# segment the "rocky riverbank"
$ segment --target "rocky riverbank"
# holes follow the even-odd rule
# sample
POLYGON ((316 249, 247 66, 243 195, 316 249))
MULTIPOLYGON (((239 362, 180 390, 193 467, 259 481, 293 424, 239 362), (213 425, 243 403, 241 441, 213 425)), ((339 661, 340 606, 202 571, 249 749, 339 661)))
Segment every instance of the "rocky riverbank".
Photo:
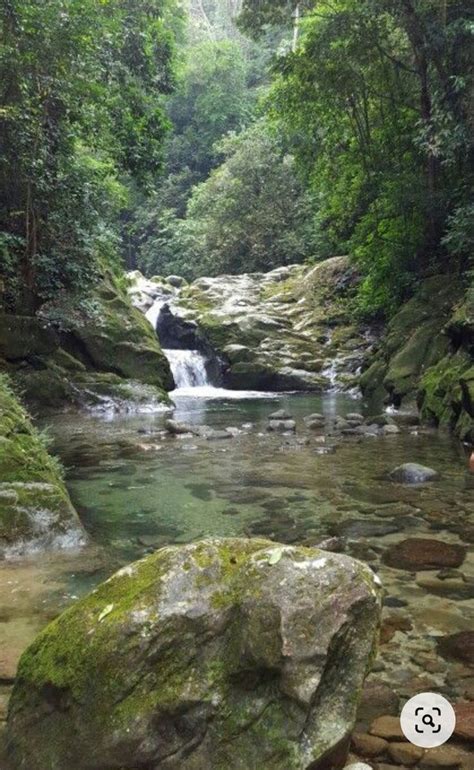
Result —
POLYGON ((368 357, 360 382, 363 393, 369 396, 378 394, 397 407, 411 400, 417 402, 422 418, 430 423, 453 430, 463 440, 474 445, 474 286, 468 287, 456 280, 447 280, 446 276, 437 276, 427 280, 421 285, 413 298, 409 300, 391 320, 375 354, 368 357))
POLYGON ((138 272, 129 274, 129 294, 134 305, 146 315, 167 343, 173 338, 173 346, 201 350, 205 355, 218 357, 220 376, 217 382, 228 388, 276 391, 312 391, 361 389, 366 398, 399 408, 407 405, 418 406, 421 418, 428 423, 451 429, 464 441, 474 443, 474 291, 459 280, 447 281, 445 276, 436 276, 426 280, 391 320, 385 329, 355 322, 349 304, 359 279, 346 258, 336 257, 312 266, 290 266, 263 273, 200 279, 189 285, 175 276, 147 280, 138 272))
POLYGON ((6 315, 0 316, 0 368, 7 372, 19 387, 28 403, 38 410, 62 408, 69 405, 99 409, 116 408, 136 408, 141 404, 158 406, 168 402, 166 393, 174 386, 167 359, 163 354, 156 336, 142 315, 134 309, 116 277, 108 271, 88 295, 77 298, 65 295, 43 305, 35 316, 6 315))
POLYGON ((129 274, 129 293, 135 306, 144 312, 158 325, 158 334, 164 324, 166 334, 173 336, 180 346, 214 352, 221 362, 221 384, 230 389, 282 391, 290 390, 319 392, 336 386, 347 389, 356 386, 359 369, 372 343, 372 331, 365 325, 354 323, 348 311, 348 300, 355 288, 358 278, 345 257, 337 257, 310 267, 299 265, 280 268, 267 273, 221 276, 214 278, 202 278, 187 286, 172 276, 170 282, 159 278, 148 281, 137 272, 129 274))
POLYGON ((85 542, 85 533, 73 507, 64 483, 60 465, 48 453, 44 439, 32 425, 28 416, 13 392, 5 375, 0 376, 0 558, 50 548, 78 547, 85 542))

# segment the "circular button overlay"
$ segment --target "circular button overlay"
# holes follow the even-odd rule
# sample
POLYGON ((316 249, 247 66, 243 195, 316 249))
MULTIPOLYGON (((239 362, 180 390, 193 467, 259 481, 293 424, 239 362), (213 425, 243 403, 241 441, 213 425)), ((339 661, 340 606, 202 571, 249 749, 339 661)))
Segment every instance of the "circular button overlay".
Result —
POLYGON ((412 697, 403 707, 400 718, 401 728, 407 740, 418 747, 427 748, 432 748, 443 745, 451 736, 454 730, 456 721, 454 709, 447 699, 438 693, 425 692, 412 697))

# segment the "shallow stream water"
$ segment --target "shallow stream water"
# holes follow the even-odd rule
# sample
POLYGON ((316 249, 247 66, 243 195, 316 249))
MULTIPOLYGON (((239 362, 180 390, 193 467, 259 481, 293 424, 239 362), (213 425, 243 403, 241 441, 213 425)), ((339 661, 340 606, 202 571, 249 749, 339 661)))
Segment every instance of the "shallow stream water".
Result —
POLYGON ((19 654, 43 625, 120 566, 167 543, 183 543, 206 536, 264 536, 287 543, 316 543, 326 537, 344 537, 346 553, 369 562, 379 573, 387 591, 385 614, 395 629, 381 647, 376 674, 404 697, 430 687, 457 699, 474 686, 474 676, 463 664, 438 657, 437 637, 474 627, 474 564, 471 545, 474 534, 474 494, 467 483, 465 454, 461 445, 446 434, 410 428, 395 436, 355 438, 328 435, 324 440, 305 429, 303 416, 322 411, 328 418, 368 408, 361 402, 339 394, 236 398, 216 390, 217 399, 198 398, 186 391, 177 396, 174 419, 196 425, 239 428, 238 436, 214 441, 195 436, 171 437, 163 429, 166 413, 121 415, 61 414, 47 420, 54 443, 53 447, 65 465, 71 497, 90 536, 90 544, 79 553, 65 552, 0 563, 0 681, 12 678, 19 654), (438 572, 410 572, 385 566, 380 559, 389 546, 407 537, 434 537, 449 543, 463 543, 471 550, 462 566, 446 580, 439 579, 438 572), (434 483, 414 487, 391 483, 387 473, 402 462, 418 462, 436 469, 441 477, 434 483), (268 414, 283 407, 297 419, 295 436, 268 433, 268 414))

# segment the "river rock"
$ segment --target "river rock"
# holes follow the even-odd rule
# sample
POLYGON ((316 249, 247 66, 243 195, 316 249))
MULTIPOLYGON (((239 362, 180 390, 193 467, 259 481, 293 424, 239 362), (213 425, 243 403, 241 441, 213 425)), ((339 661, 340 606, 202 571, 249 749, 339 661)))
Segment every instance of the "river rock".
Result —
POLYGON ((185 435, 193 433, 193 429, 189 425, 184 423, 180 423, 172 419, 167 419, 165 422, 165 427, 168 432, 173 435, 185 435))
POLYGON ((281 409, 276 411, 269 415, 268 420, 273 421, 271 420, 278 421, 284 420, 282 421, 290 420, 292 419, 292 415, 290 415, 285 409, 281 409))
POLYGON ((304 422, 308 425, 314 423, 319 423, 323 425, 324 425, 325 420, 324 415, 323 415, 319 413, 312 413, 304 418, 304 422))
POLYGON ((185 278, 181 276, 174 275, 170 275, 165 278, 165 280, 169 285, 174 287, 175 288, 180 288, 184 286, 187 282, 185 278))
POLYGON ((364 422, 364 418, 362 414, 358 413, 348 413, 346 416, 346 420, 351 423, 356 424, 361 424, 364 422))
POLYGON ((438 768, 444 768, 444 770, 456 770, 462 766, 464 767, 463 763, 464 755, 454 747, 445 745, 429 749, 424 752, 419 762, 419 767, 423 770, 438 770, 438 768))
POLYGON ((410 767, 416 764, 424 755, 424 749, 409 743, 403 742, 393 742, 388 744, 388 753, 391 759, 398 765, 403 765, 407 767, 410 767))
POLYGON ((459 567, 464 561, 466 554, 466 550, 464 546, 427 538, 408 538, 392 546, 384 553, 383 558, 384 563, 391 567, 413 571, 430 570, 446 567, 459 567))
POLYGON ((457 703, 454 707, 456 718, 455 735, 464 739, 474 741, 474 703, 473 701, 462 703, 463 702, 457 703))
POLYGON ((292 432, 296 430, 296 422, 291 419, 271 419, 269 422, 268 429, 273 432, 283 431, 286 432, 292 432))
POLYGON ((441 654, 447 658, 452 658, 468 664, 474 664, 474 631, 466 630, 442 637, 438 641, 438 648, 441 654))
POLYGON ((382 427, 382 431, 383 435, 396 435, 400 433, 400 430, 397 425, 393 424, 389 424, 382 427))
POLYGON ((370 679, 365 682, 358 711, 357 720, 359 725, 367 727, 373 722, 375 718, 385 715, 393 716, 399 714, 399 696, 385 683, 381 681, 370 679))
POLYGON ((393 481, 408 484, 417 484, 432 481, 438 478, 439 476, 438 472, 428 467, 415 463, 406 463, 399 466, 390 472, 390 479, 393 481))
POLYGON ((359 733, 355 732, 352 737, 352 747, 355 753, 360 756, 369 758, 378 756, 384 753, 389 743, 385 739, 365 733, 359 733))
POLYGON ((111 770, 140 767, 149 770, 207 770, 251 768, 270 770, 310 770, 343 767, 355 718, 357 699, 373 651, 380 610, 380 590, 370 568, 345 556, 257 539, 222 539, 164 548, 143 560, 124 568, 44 629, 21 659, 8 719, 9 757, 14 766, 42 770, 111 770))
POLYGON ((370 728, 370 734, 389 740, 406 740, 401 729, 399 716, 384 715, 375 719, 370 728))

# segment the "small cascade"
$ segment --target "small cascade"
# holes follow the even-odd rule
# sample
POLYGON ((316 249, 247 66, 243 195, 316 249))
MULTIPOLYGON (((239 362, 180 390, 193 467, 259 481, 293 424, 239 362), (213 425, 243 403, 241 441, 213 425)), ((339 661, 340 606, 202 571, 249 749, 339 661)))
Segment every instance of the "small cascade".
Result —
POLYGON ((145 314, 145 316, 152 326, 156 332, 158 319, 160 315, 162 309, 165 304, 169 301, 169 297, 161 297, 157 299, 145 314))
POLYGON ((174 349, 164 349, 163 351, 168 359, 177 389, 189 388, 208 387, 212 386, 208 377, 206 366, 206 360, 203 354, 196 350, 174 349))

